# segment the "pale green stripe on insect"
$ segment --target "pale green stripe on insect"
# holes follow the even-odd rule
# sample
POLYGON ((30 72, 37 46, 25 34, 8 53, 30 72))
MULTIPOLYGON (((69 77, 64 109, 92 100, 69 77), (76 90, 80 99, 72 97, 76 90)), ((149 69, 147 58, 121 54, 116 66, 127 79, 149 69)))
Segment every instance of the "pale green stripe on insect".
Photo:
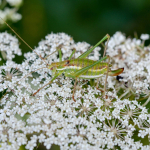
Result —
MULTIPOLYGON (((63 70, 72 69, 70 70, 74 69, 77 70, 82 69, 82 67, 72 66, 67 66, 63 68, 57 68, 56 70, 60 71, 63 70)), ((89 71, 97 72, 101 71, 105 68, 106 68, 105 66, 104 68, 98 69, 89 69, 89 71)))

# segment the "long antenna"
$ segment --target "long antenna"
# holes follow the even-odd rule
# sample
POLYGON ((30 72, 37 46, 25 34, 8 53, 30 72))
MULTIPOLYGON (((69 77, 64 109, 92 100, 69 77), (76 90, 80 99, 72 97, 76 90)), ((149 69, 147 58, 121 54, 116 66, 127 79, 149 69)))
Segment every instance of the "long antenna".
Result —
POLYGON ((44 59, 39 55, 37 54, 36 51, 35 51, 28 45, 29 44, 25 42, 17 33, 14 29, 12 29, 6 21, 4 21, 5 20, 0 17, 6 25, 13 31, 22 42, 24 42, 24 44, 28 46, 30 49, 36 53, 37 56, 39 56, 46 65, 48 65, 48 63, 44 60, 46 59, 44 59))

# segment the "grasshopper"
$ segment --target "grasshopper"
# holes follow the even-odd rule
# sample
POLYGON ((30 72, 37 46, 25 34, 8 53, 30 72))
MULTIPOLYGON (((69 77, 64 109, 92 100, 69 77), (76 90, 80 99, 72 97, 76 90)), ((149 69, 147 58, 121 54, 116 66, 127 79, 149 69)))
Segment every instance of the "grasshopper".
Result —
POLYGON ((104 51, 103 58, 97 61, 94 61, 86 58, 96 47, 106 40, 107 40, 107 46, 110 36, 107 34, 94 46, 93 47, 82 54, 77 58, 76 59, 72 58, 75 53, 75 51, 74 49, 68 60, 62 61, 61 49, 56 50, 55 52, 58 51, 59 53, 59 58, 60 62, 56 62, 49 64, 47 64, 44 58, 43 58, 34 51, 18 34, 1 18, 5 23, 21 40, 33 51, 46 63, 47 67, 47 68, 51 70, 53 74, 53 77, 50 82, 45 85, 37 90, 32 96, 34 96, 42 89, 46 86, 50 84, 59 76, 63 73, 66 77, 69 77, 75 79, 74 87, 72 97, 73 100, 76 101, 74 97, 75 92, 78 78, 87 79, 98 79, 96 87, 98 89, 100 90, 99 88, 98 88, 99 78, 104 75, 106 75, 105 81, 104 90, 101 90, 102 92, 103 92, 103 96, 105 96, 106 86, 108 74, 110 76, 116 76, 122 73, 124 69, 122 68, 120 68, 116 70, 111 70, 111 64, 109 64, 110 58, 109 56, 105 56, 106 49, 106 45, 104 51), (105 60, 108 59, 108 62, 103 62, 101 61, 105 60))

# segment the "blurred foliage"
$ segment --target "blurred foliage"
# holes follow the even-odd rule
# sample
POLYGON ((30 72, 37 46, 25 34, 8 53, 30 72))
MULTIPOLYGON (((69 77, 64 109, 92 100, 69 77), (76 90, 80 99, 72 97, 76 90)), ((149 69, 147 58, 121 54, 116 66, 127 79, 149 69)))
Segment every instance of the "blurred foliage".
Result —
MULTIPOLYGON (((150 21, 149 17, 150 15, 150 1, 146 0, 117 0, 113 1, 109 0, 106 1, 102 0, 68 0, 63 1, 59 0, 49 0, 51 1, 45 0, 24 0, 22 7, 19 12, 23 16, 22 20, 14 24, 11 24, 12 28, 16 30, 19 35, 33 48, 38 45, 38 42, 42 39, 49 33, 53 32, 55 33, 60 32, 64 32, 70 35, 77 41, 85 41, 93 45, 103 37, 107 32, 111 35, 115 33, 116 31, 120 31, 124 33, 128 36, 129 35, 134 36, 134 33, 138 33, 139 36, 142 33, 150 33, 150 27, 149 29, 150 21)), ((21 41, 21 49, 25 52, 29 51, 29 47, 28 49, 21 41)), ((21 58, 17 57, 17 62, 21 62, 21 58)), ((8 28, 7 30, 11 32, 8 28)))

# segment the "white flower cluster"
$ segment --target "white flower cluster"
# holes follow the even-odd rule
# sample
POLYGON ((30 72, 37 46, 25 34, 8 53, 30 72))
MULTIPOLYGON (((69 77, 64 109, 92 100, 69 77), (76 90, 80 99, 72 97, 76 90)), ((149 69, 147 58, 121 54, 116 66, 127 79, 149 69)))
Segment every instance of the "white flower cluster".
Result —
POLYGON ((111 58, 111 63, 115 64, 114 67, 117 68, 124 67, 124 72, 120 75, 123 77, 122 81, 127 82, 127 85, 128 89, 126 93, 127 94, 136 93, 137 98, 138 97, 142 94, 146 94, 149 98, 148 102, 149 100, 150 102, 150 89, 149 91, 150 83, 150 46, 144 46, 145 40, 149 39, 149 35, 147 34, 142 34, 141 37, 141 41, 140 39, 132 38, 134 39, 128 38, 126 38, 121 32, 117 32, 116 34, 111 37, 109 42, 108 47, 107 53, 111 58))
POLYGON ((6 32, 2 33, 0 33, 0 51, 3 58, 3 59, 12 60, 15 56, 15 54, 20 55, 22 54, 20 49, 19 47, 19 43, 18 39, 12 36, 6 32))
MULTIPOLYGON (((131 99, 126 98, 126 91, 129 91, 129 83, 135 83, 138 81, 148 81, 146 76, 148 73, 148 69, 143 63, 143 58, 148 67, 149 48, 144 46, 142 42, 139 40, 127 38, 122 34, 118 32, 110 39, 107 51, 111 57, 111 61, 114 68, 119 67, 124 67, 125 71, 121 76, 123 77, 122 82, 117 81, 114 77, 109 77, 107 87, 106 97, 104 98, 99 90, 96 89, 95 83, 85 80, 78 80, 75 96, 76 102, 73 101, 72 96, 74 85, 74 79, 65 77, 63 74, 54 80, 52 84, 46 86, 42 89, 34 96, 33 95, 39 88, 48 83, 49 83, 52 78, 52 71, 46 67, 45 60, 49 65, 53 62, 59 62, 58 52, 52 53, 61 47, 62 52, 62 59, 65 60, 69 57, 74 49, 76 50, 75 57, 79 56, 90 48, 89 44, 85 42, 81 42, 75 43, 71 37, 63 33, 56 34, 52 33, 47 36, 45 40, 41 41, 35 50, 41 57, 46 58, 43 62, 33 51, 25 54, 26 60, 20 65, 8 61, 5 65, 0 67, 0 91, 4 93, 4 94, 0 101, 1 108, 0 111, 0 149, 18 149, 22 145, 26 145, 25 148, 31 150, 37 147, 38 143, 43 144, 49 150, 53 144, 59 145, 61 150, 84 150, 121 149, 134 149, 149 150, 150 148, 149 144, 143 144, 142 140, 149 141, 150 137, 150 116, 146 108, 136 101, 135 96, 131 99), (141 66, 144 65, 144 69, 134 68, 131 67, 135 63, 141 66), (139 74, 140 71, 141 73, 138 78, 134 77, 134 74, 139 74), (133 47, 138 48, 135 51, 133 47), (132 68, 131 72, 129 68, 132 68)), ((148 95, 149 86, 144 82, 143 86, 143 90, 137 86, 133 85, 132 84, 133 96, 136 91, 140 92, 148 95)), ((100 47, 96 47, 88 59, 98 60, 100 47)), ((101 80, 99 86, 103 88, 105 75, 101 80)))
POLYGON ((22 0, 5 0, 12 6, 18 7, 22 4, 22 0))
POLYGON ((1 8, 0 13, 0 17, 3 19, 0 19, 0 24, 4 24, 4 21, 9 21, 7 20, 14 22, 16 22, 22 18, 22 17, 18 12, 17 14, 18 9, 21 5, 23 0, 6 0, 2 1, 0 0, 0 4, 1 8), (8 6, 9 4, 11 7, 10 9, 8 6), (7 4, 7 8, 6 6, 7 4))

